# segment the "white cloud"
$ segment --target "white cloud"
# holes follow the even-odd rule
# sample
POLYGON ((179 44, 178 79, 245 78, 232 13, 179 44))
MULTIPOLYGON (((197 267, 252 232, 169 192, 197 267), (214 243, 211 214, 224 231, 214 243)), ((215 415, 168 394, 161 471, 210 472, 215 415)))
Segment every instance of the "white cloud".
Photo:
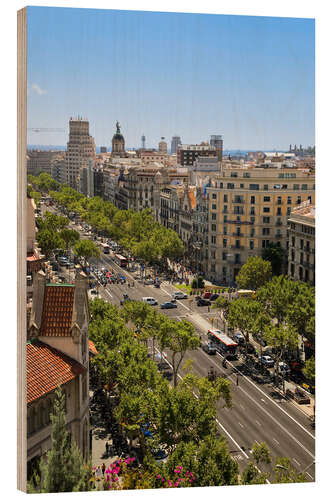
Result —
POLYGON ((33 94, 31 93, 36 93, 38 95, 43 95, 47 93, 47 91, 42 89, 38 84, 34 83, 29 87, 28 88, 28 95, 33 94))

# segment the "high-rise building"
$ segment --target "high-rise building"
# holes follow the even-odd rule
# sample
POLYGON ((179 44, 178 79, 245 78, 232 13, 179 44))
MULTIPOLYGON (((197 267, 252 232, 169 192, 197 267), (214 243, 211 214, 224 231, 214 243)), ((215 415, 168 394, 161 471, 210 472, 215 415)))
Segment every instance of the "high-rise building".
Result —
POLYGON ((96 149, 93 137, 89 135, 89 121, 80 117, 77 118, 71 118, 69 122, 69 140, 67 144, 66 159, 67 181, 70 187, 79 190, 80 174, 82 168, 88 166, 89 160, 95 161, 96 149))
POLYGON ((167 154, 168 153, 167 146, 167 142, 165 141, 165 137, 161 137, 161 140, 158 145, 158 151, 163 154, 167 154))
POLYGON ((174 136, 172 137, 171 146, 171 154, 176 154, 177 152, 178 146, 181 145, 181 140, 180 136, 174 136))
POLYGON ((219 161, 223 160, 222 159, 223 153, 223 140, 221 135, 211 135, 210 140, 210 144, 211 146, 216 148, 217 154, 219 161))
POLYGON ((177 150, 177 162, 184 166, 192 166, 198 157, 208 157, 217 156, 216 148, 207 144, 202 144, 200 145, 181 145, 177 150))

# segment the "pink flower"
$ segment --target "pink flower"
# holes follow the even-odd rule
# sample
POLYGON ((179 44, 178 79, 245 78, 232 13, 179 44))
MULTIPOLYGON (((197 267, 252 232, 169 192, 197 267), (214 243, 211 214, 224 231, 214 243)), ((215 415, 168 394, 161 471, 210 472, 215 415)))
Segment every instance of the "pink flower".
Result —
POLYGON ((161 478, 161 475, 159 474, 158 473, 156 477, 159 479, 161 478))
POLYGON ((171 484, 173 484, 171 480, 166 481, 168 482, 168 485, 169 487, 173 485, 171 484))
POLYGON ((163 482, 166 480, 162 477, 161 480, 163 482))

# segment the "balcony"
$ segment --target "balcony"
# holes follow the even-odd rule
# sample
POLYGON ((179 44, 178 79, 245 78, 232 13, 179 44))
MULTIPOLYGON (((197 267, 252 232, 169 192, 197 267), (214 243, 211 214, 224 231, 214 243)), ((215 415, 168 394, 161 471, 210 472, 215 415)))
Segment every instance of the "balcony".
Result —
POLYGON ((231 234, 235 237, 243 237, 244 235, 244 233, 239 233, 235 232, 237 233, 233 233, 231 234))
POLYGON ((235 204, 244 204, 245 202, 245 200, 244 199, 236 198, 232 200, 232 203, 235 204))
POLYGON ((231 248, 235 250, 244 250, 245 247, 243 246, 231 245, 231 248))
POLYGON ((274 237, 279 239, 283 237, 284 236, 280 233, 276 233, 275 235, 276 236, 274 237))

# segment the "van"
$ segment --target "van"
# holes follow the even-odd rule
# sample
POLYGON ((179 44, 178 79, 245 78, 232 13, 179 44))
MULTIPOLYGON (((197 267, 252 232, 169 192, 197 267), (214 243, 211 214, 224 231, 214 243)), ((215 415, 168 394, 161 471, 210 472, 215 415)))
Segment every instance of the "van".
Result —
POLYGON ((152 297, 142 297, 142 301, 152 306, 157 305, 158 305, 158 303, 156 299, 152 297))

